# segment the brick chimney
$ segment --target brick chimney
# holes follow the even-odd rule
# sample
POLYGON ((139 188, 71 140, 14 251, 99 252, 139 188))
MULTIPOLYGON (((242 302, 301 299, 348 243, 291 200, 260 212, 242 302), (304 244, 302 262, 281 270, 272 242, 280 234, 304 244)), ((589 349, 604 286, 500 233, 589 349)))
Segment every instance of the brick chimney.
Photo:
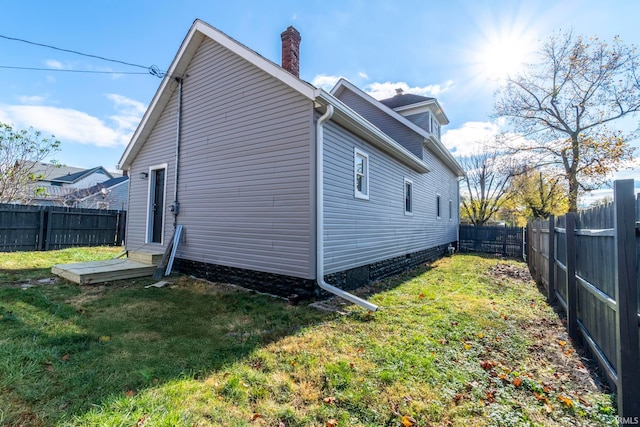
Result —
POLYGON ((281 33, 282 47, 282 67, 297 77, 299 77, 299 50, 301 39, 300 33, 292 26, 289 26, 285 31, 281 33))

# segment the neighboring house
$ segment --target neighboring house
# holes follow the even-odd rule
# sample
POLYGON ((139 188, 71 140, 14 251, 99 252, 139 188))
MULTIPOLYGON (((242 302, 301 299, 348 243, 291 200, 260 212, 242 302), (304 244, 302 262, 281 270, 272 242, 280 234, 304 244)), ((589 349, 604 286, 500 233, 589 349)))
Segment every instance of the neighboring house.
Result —
POLYGON ((109 172, 101 166, 88 169, 64 166, 39 162, 33 162, 30 170, 39 180, 31 186, 38 189, 37 195, 33 196, 29 201, 30 204, 41 205, 49 205, 73 207, 87 207, 99 209, 122 209, 123 203, 125 207, 128 200, 128 186, 122 183, 128 180, 119 175, 109 172), (101 194, 102 200, 97 195, 93 199, 91 195, 106 188, 101 194))
POLYGON ((88 188, 78 189, 65 195, 63 201, 64 206, 73 207, 95 209, 127 210, 128 202, 128 194, 129 176, 119 176, 99 183, 88 188))
POLYGON ((283 68, 270 61, 202 21, 195 20, 141 122, 121 158, 120 167, 131 176, 126 249, 165 251, 177 223, 184 227, 174 266, 180 271, 215 280, 225 280, 283 295, 310 295, 317 289, 316 283, 333 293, 342 293, 324 282, 346 289, 392 274, 445 254, 449 245, 457 241, 459 196, 458 181, 464 172, 440 141, 440 127, 449 123, 436 99, 401 93, 379 102, 343 79, 329 94, 298 78, 299 33, 291 26, 282 35, 283 68))

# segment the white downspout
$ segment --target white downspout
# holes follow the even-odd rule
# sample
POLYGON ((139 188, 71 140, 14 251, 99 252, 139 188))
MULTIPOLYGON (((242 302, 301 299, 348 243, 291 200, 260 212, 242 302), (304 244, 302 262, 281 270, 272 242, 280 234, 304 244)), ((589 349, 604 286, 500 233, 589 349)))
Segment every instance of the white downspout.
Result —
POLYGON ((329 284, 324 281, 324 242, 323 233, 324 229, 323 176, 323 124, 332 117, 334 110, 333 105, 328 105, 325 113, 317 120, 316 127, 316 280, 319 287, 331 293, 371 311, 376 311, 378 306, 343 290, 329 284))

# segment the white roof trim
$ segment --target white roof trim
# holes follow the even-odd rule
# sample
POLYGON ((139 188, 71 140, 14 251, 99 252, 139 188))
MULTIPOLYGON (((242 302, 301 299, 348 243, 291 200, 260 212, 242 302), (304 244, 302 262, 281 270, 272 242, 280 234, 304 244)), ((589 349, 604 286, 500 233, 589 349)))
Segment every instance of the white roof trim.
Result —
POLYGON ((430 106, 431 107, 435 105, 435 109, 442 117, 444 124, 449 124, 449 120, 437 100, 435 98, 433 99, 417 103, 394 108, 393 110, 397 112, 408 111, 415 109, 418 110, 422 108, 420 107, 425 107, 431 110, 430 106))
POLYGON ((431 141, 436 149, 436 154, 459 176, 464 176, 464 171, 462 168, 444 145, 429 133, 406 118, 397 112, 376 100, 358 88, 350 82, 341 78, 331 91, 332 96, 340 90, 344 88, 349 90, 359 96, 370 104, 393 118, 425 139, 431 141))
POLYGON ((137 154, 163 111, 171 96, 170 84, 174 78, 183 76, 204 37, 208 37, 292 88, 312 101, 319 94, 319 90, 310 84, 305 82, 232 38, 202 21, 197 19, 189 30, 159 87, 123 154, 117 167, 122 170, 129 170, 133 159, 137 154))

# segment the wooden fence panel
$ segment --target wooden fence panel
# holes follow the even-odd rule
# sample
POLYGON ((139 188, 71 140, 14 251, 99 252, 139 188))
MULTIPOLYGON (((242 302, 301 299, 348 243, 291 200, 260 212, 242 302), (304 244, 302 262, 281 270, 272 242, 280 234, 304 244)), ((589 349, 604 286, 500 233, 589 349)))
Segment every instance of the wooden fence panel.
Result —
MULTIPOLYGON (((612 387, 617 389, 619 416, 624 417, 637 417, 640 413, 640 350, 640 209, 640 194, 633 196, 633 180, 624 180, 614 183, 615 203, 552 219, 548 224, 535 220, 528 225, 532 247, 527 261, 536 280, 546 285, 549 278, 555 278, 555 293, 567 316, 567 328, 572 338, 581 339, 598 361, 612 387), (549 232, 546 245, 541 237, 549 232)), ((553 301, 552 286, 546 286, 548 299, 553 301)))
POLYGON ((463 252, 474 252, 500 254, 504 256, 516 257, 522 260, 523 254, 523 247, 524 241, 523 236, 524 232, 523 228, 513 227, 484 226, 460 225, 459 232, 459 250, 463 252))
POLYGON ((0 205, 0 251, 12 252, 17 251, 30 251, 37 250, 42 237, 40 231, 42 218, 41 215, 41 210, 33 206, 9 205, 0 205))
POLYGON ((59 249, 77 246, 121 245, 124 240, 124 226, 126 219, 126 212, 120 211, 68 208, 46 206, 0 205, 0 251, 26 251, 59 249))

